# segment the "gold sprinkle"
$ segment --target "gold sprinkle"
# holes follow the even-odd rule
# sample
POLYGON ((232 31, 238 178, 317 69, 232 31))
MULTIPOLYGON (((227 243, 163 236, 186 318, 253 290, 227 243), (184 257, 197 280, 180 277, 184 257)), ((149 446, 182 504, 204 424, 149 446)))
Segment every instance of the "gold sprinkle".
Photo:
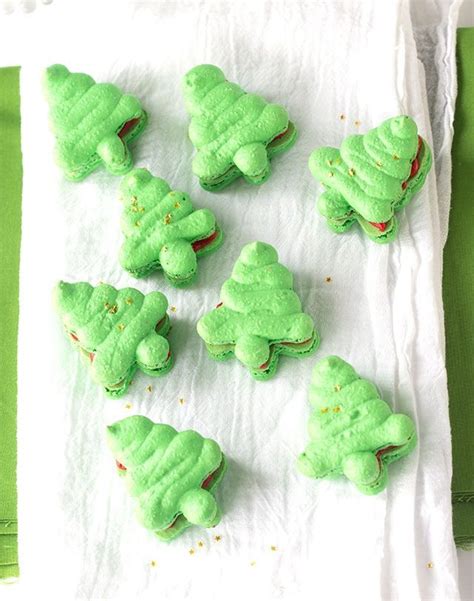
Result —
POLYGON ((104 305, 104 308, 108 310, 110 307, 110 305, 107 301, 104 305))
POLYGON ((138 212, 138 207, 136 205, 132 205, 131 207, 131 211, 135 213, 138 212))
POLYGON ((333 161, 329 159, 328 158, 327 163, 330 167, 333 163, 333 161))
POLYGON ((115 304, 111 306, 110 306, 108 310, 108 313, 112 314, 116 314, 118 310, 118 306, 115 304))
POLYGON ((130 409, 132 408, 132 404, 129 402, 125 404, 125 409, 130 409))
POLYGON ((117 328, 121 331, 123 331, 125 328, 126 327, 125 324, 121 323, 120 322, 117 326, 117 328))
POLYGON ((334 175, 334 172, 328 172, 328 176, 331 177, 335 176, 334 175))
POLYGON ((277 546, 273 545, 272 544, 270 548, 273 552, 277 551, 277 546))
POLYGON ((401 158, 396 154, 395 154, 392 156, 393 160, 398 160, 401 158))
POLYGON ((345 119, 345 115, 344 114, 340 114, 339 118, 340 120, 344 120, 345 119))
POLYGON ((357 127, 358 127, 362 124, 361 123, 359 120, 355 120, 357 121, 354 121, 354 125, 357 127))
POLYGON ((171 214, 169 213, 167 213, 164 218, 163 221, 165 224, 169 224, 171 221, 171 214))
POLYGON ((157 566, 157 562, 155 560, 151 560, 150 565, 152 566, 150 567, 155 567, 157 566))
POLYGON ((321 413, 326 414, 324 413, 328 413, 329 410, 328 407, 323 407, 325 408, 321 408, 321 413))
POLYGON ((339 392, 341 389, 342 388, 340 384, 336 384, 334 387, 335 392, 339 392))
POLYGON ((194 548, 190 548, 188 552, 189 552, 190 555, 194 555, 195 551, 194 548))
POLYGON ((140 207, 139 211, 140 213, 144 213, 145 211, 145 207, 140 207))
POLYGON ((176 312, 176 308, 173 304, 171 307, 170 305, 170 311, 172 312, 176 312))
POLYGON ((336 406, 333 408, 333 412, 336 413, 337 413, 341 412, 341 408, 340 406, 336 406))
POLYGON ((220 535, 215 535, 214 538, 215 542, 220 542, 222 538, 222 536, 220 535))
POLYGON ((355 176, 356 173, 354 169, 352 168, 350 168, 348 172, 351 177, 355 176))
POLYGON ((433 567, 433 563, 432 562, 428 562, 426 567, 430 569, 434 568, 433 567))
POLYGON ((202 541, 198 541, 197 546, 201 548, 205 547, 204 546, 204 542, 202 541))
POLYGON ((175 202, 174 206, 177 210, 178 209, 182 206, 181 205, 178 201, 176 202, 175 202))
POLYGON ((329 276, 325 278, 326 283, 330 283, 332 280, 333 279, 329 276))
POLYGON ((257 566, 256 565, 256 561, 254 560, 250 562, 250 566, 253 567, 257 566))
POLYGON ((140 227, 141 225, 141 221, 139 220, 137 220, 134 225, 136 226, 134 227, 140 227))
POLYGON ((152 391, 152 386, 150 385, 149 384, 146 388, 147 391, 151 393, 152 391))
POLYGON ((137 203, 138 202, 138 198, 136 196, 132 196, 131 199, 131 203, 132 205, 137 203))
POLYGON ((184 398, 180 398, 179 400, 179 404, 182 405, 186 404, 185 403, 185 402, 184 398))
POLYGON ((127 305, 129 305, 133 304, 133 299, 129 297, 125 300, 125 301, 127 305))
POLYGON ((381 161, 376 161, 376 163, 375 163, 378 168, 381 168, 383 165, 381 161))

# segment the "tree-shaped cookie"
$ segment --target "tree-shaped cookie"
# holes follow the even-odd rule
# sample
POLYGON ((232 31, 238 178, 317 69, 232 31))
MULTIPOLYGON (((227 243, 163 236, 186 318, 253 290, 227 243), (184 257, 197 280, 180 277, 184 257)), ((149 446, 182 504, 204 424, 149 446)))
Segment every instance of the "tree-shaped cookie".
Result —
POLYGON ((387 120, 364 135, 351 135, 344 140, 340 149, 325 147, 316 149, 310 156, 309 167, 314 177, 322 182, 326 190, 318 199, 318 208, 322 215, 326 217, 329 227, 337 233, 345 232, 356 220, 370 239, 380 243, 391 242, 395 237, 399 226, 394 213, 407 204, 423 185, 432 162, 431 152, 426 142, 418 135, 416 123, 409 116, 399 116, 387 120))
POLYGON ((374 384, 359 377, 353 368, 339 357, 329 356, 317 363, 313 371, 309 397, 313 410, 309 422, 310 442, 298 460, 298 470, 310 478, 333 478, 344 474, 362 492, 369 495, 378 493, 386 487, 388 478, 387 469, 388 464, 408 454, 415 447, 417 439, 414 422, 405 414, 394 414, 388 404, 381 399, 374 384))
POLYGON ((135 169, 124 178, 121 187, 121 197, 124 204, 122 219, 122 229, 126 238, 121 250, 120 257, 121 266, 136 277, 142 277, 157 269, 162 269, 167 279, 175 286, 185 285, 191 282, 197 272, 197 257, 214 251, 221 245, 223 237, 212 212, 207 209, 194 210, 188 195, 171 189, 163 179, 152 176, 146 169, 135 169))
POLYGON ((100 284, 96 288, 85 282, 77 283, 60 282, 55 289, 55 303, 64 326, 72 342, 85 356, 90 368, 94 380, 103 387, 110 397, 120 397, 126 392, 137 369, 151 376, 161 376, 167 373, 173 364, 168 342, 165 337, 170 327, 167 311, 168 302, 163 294, 157 291, 145 295, 133 288, 116 289, 110 285, 100 284))
POLYGON ((115 423, 107 428, 107 439, 116 461, 118 472, 124 479, 129 492, 137 500, 137 516, 142 525, 156 534, 161 540, 168 541, 177 536, 190 526, 213 527, 219 523, 221 514, 213 493, 224 474, 226 467, 224 455, 215 441, 205 438, 191 430, 180 432, 168 425, 154 423, 146 417, 135 415, 115 423))
POLYGON ((107 83, 97 83, 88 75, 81 73, 71 73, 64 65, 53 65, 46 70, 44 78, 44 88, 50 108, 50 119, 51 127, 56 138, 56 154, 58 163, 63 169, 67 178, 74 181, 82 180, 102 163, 109 172, 115 175, 120 175, 129 171, 132 165, 132 159, 127 144, 141 133, 147 122, 147 116, 138 99, 131 95, 124 95, 115 85, 107 83))
POLYGON ((247 367, 255 378, 261 380, 267 379, 274 375, 280 354, 296 357, 309 355, 318 347, 319 339, 312 318, 302 311, 301 303, 293 288, 293 276, 287 268, 279 263, 277 251, 271 245, 260 242, 253 242, 243 247, 239 258, 234 267, 231 278, 224 283, 221 290, 221 301, 216 308, 199 320, 197 327, 198 333, 203 339, 212 358, 222 360, 234 355, 247 367))
POLYGON ((296 130, 289 118, 286 109, 280 105, 267 103, 261 96, 244 92, 237 84, 227 81, 223 73, 218 67, 211 65, 199 65, 190 70, 185 76, 183 82, 183 91, 186 108, 191 117, 189 136, 197 152, 193 162, 193 172, 199 177, 201 186, 208 191, 216 191, 225 187, 241 175, 250 183, 262 184, 270 174, 270 159, 277 154, 287 150, 296 140, 296 130))

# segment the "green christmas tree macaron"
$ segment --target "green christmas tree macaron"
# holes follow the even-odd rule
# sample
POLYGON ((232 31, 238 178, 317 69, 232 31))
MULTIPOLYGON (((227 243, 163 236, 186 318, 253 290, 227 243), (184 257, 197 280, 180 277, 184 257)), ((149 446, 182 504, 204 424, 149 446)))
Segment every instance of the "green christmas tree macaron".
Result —
POLYGON ((73 181, 83 180, 102 163, 112 175, 122 175, 132 168, 132 158, 129 151, 128 144, 141 133, 147 122, 147 116, 138 99, 131 95, 124 95, 115 85, 107 83, 97 83, 88 75, 81 73, 71 73, 64 65, 53 65, 46 70, 44 78, 45 93, 50 106, 50 123, 56 139, 56 149, 57 161, 64 171, 67 178, 73 181))
POLYGON ((129 492, 137 501, 137 517, 144 527, 155 532, 160 539, 167 541, 176 537, 192 524, 207 528, 219 524, 221 513, 213 493, 225 473, 226 465, 224 455, 215 441, 205 438, 191 430, 180 432, 168 425, 154 423, 146 417, 135 415, 108 426, 107 435, 109 446, 115 457, 118 472, 124 479, 129 492))
POLYGON ((298 460, 298 470, 310 478, 334 478, 344 474, 362 493, 370 495, 380 493, 387 485, 388 477, 387 468, 388 464, 409 454, 416 445, 417 439, 414 422, 405 414, 394 414, 388 404, 381 399, 374 384, 359 377, 351 365, 336 356, 329 356, 318 362, 313 371, 309 397, 313 411, 309 421, 310 442, 298 460))
POLYGON ((183 91, 186 108, 191 118, 189 129, 189 136, 197 152, 193 162, 193 172, 198 176, 202 187, 210 191, 218 191, 242 175, 251 184, 262 184, 270 176, 270 159, 291 147, 296 139, 296 130, 289 118, 286 109, 280 105, 267 103, 261 96, 244 92, 239 86, 226 80, 224 74, 218 67, 211 65, 199 65, 190 70, 185 76, 183 82, 183 91))
POLYGON ((176 286, 188 285, 196 275, 198 257, 214 251, 221 245, 223 237, 212 212, 207 209, 194 210, 188 195, 171 189, 163 179, 152 176, 146 169, 135 169, 124 178, 121 187, 121 195, 124 206, 122 218, 122 229, 126 238, 121 250, 120 257, 121 265, 135 277, 142 277, 157 269, 162 269, 169 282, 176 286))
POLYGON ((253 377, 259 380, 265 380, 274 375, 278 364, 279 355, 298 357, 306 356, 314 352, 320 342, 312 318, 302 311, 301 303, 293 288, 293 277, 290 271, 278 262, 278 252, 271 246, 262 242, 253 242, 243 247, 239 258, 234 267, 231 278, 224 283, 221 290, 221 301, 216 308, 199 320, 197 327, 198 333, 204 341, 211 357, 217 360, 223 360, 235 355, 249 370, 253 377))
POLYGON ((133 288, 116 289, 109 284, 100 284, 96 288, 85 282, 77 283, 60 282, 55 289, 55 303, 64 326, 72 342, 84 355, 89 363, 93 379, 104 388, 109 397, 120 397, 126 392, 137 369, 151 376, 163 376, 171 369, 172 360, 168 342, 166 338, 170 325, 167 312, 168 301, 162 293, 155 291, 145 295, 133 288))
POLYGON ((364 135, 351 135, 343 141, 340 150, 330 147, 318 148, 310 156, 309 167, 314 177, 322 182, 326 190, 319 198, 318 209, 327 220, 329 227, 337 233, 342 233, 357 221, 370 239, 380 243, 390 242, 395 238, 398 227, 395 212, 407 205, 423 185, 432 162, 431 152, 425 140, 418 135, 416 123, 409 116, 399 116, 387 120, 364 135))

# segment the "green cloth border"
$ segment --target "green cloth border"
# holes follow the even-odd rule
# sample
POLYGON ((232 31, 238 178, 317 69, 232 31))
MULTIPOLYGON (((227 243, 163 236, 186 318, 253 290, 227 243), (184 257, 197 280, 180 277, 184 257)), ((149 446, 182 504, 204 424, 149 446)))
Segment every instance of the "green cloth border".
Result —
POLYGON ((444 252, 443 287, 446 339, 446 360, 450 406, 450 416, 452 435, 453 467, 452 491, 454 536, 456 545, 465 549, 474 549, 474 323, 474 28, 462 28, 457 31, 457 59, 458 93, 456 105, 452 154, 453 167, 452 180, 452 196, 448 237, 444 252))
POLYGON ((20 114, 19 67, 0 68, 0 245, 0 304, 2 311, 0 322, 0 533, 0 579, 19 577, 17 534, 17 502, 16 479, 17 447, 16 442, 17 410, 17 340, 19 305, 19 266, 21 227, 22 165, 20 134, 20 114))

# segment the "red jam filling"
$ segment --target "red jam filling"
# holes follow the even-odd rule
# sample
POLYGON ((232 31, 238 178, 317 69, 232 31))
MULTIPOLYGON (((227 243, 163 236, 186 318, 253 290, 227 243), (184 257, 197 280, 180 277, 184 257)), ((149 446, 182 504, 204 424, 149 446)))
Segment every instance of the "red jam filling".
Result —
POLYGON ((122 139, 139 123, 140 119, 141 118, 134 118, 124 123, 118 133, 118 137, 122 139))
POLYGON ((391 445, 377 451, 376 454, 376 458, 380 465, 381 459, 383 455, 388 453, 400 447, 395 445, 391 445))
POLYGON ((218 232, 214 231, 210 236, 204 239, 198 240, 192 243, 192 247, 195 253, 199 251, 210 244, 217 238, 218 232))
POLYGON ((207 477, 201 485, 201 488, 206 489, 208 489, 213 481, 214 473, 212 473, 207 477))
POLYGON ((79 340, 79 339, 74 333, 70 332, 69 334, 73 341, 74 340, 76 342, 80 341, 79 340))
POLYGON ((312 339, 312 337, 304 341, 298 343, 286 342, 279 343, 279 344, 290 347, 297 347, 295 348, 308 344, 312 339))
POLYGON ((118 469, 122 471, 126 471, 127 469, 124 465, 117 460, 116 461, 116 465, 118 469))
POLYGON ((272 139, 272 142, 276 141, 280 139, 286 135, 288 131, 288 128, 283 131, 283 132, 272 139))
POLYGON ((223 302, 221 302, 217 304, 215 308, 219 308, 219 307, 223 306, 223 302))
POLYGON ((89 352, 89 359, 91 363, 93 362, 95 357, 95 353, 93 352, 89 352))
POLYGON ((422 139, 419 135, 418 138, 418 145, 417 154, 411 165, 411 171, 408 180, 404 181, 402 184, 402 189, 404 190, 407 188, 409 180, 415 177, 419 170, 420 166, 419 157, 422 146, 422 139))
MULTIPOLYGON (((419 155, 421 150, 422 144, 422 138, 418 135, 418 145, 417 154, 414 160, 412 161, 410 174, 408 180, 402 182, 402 189, 404 190, 407 188, 409 180, 415 177, 419 170, 420 166, 419 155)), ((388 222, 369 222, 372 226, 376 228, 383 233, 387 229, 388 222)))
POLYGON ((380 231, 383 232, 386 230, 387 226, 387 222, 383 222, 377 223, 379 222, 369 222, 369 223, 380 231))
POLYGON ((166 319, 166 316, 160 320, 156 325, 155 327, 155 331, 159 331, 163 325, 166 319))
POLYGON ((270 364, 271 354, 270 357, 264 364, 260 365, 258 369, 261 370, 266 370, 270 364))
MULTIPOLYGON (((313 338, 310 338, 306 340, 298 343, 286 342, 282 342, 276 344, 280 345, 285 346, 293 348, 297 348, 305 345, 309 343, 312 339, 313 338)), ((261 370, 266 370, 268 367, 272 358, 272 353, 270 353, 270 356, 268 360, 257 369, 261 370)))

